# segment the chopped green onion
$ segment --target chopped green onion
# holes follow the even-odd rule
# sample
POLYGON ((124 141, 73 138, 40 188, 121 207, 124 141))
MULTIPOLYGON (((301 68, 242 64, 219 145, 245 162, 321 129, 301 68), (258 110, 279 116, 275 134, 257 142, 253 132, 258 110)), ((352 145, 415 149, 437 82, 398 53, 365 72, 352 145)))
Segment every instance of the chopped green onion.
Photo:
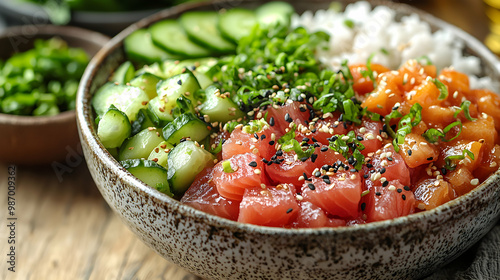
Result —
POLYGON ((440 93, 438 100, 443 100, 447 98, 448 94, 448 90, 446 86, 440 81, 437 79, 432 79, 433 83, 435 84, 438 89, 440 93))
POLYGON ((222 162, 223 171, 226 173, 233 173, 237 170, 233 170, 232 166, 231 165, 230 160, 227 160, 222 162))

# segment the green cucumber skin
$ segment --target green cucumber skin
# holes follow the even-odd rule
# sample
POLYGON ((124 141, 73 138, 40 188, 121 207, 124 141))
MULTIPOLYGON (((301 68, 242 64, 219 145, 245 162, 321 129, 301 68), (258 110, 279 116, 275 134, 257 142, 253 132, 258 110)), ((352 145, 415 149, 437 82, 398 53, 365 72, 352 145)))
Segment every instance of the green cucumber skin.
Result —
POLYGON ((173 197, 170 187, 168 183, 168 173, 166 169, 155 162, 151 160, 135 159, 121 161, 122 166, 133 175, 146 184, 171 197, 173 197))
POLYGON ((219 20, 217 24, 222 36, 235 43, 238 43, 240 39, 247 36, 251 34, 252 28, 258 23, 256 15, 254 11, 246 9, 240 8, 234 8, 227 11, 219 16, 219 20))
POLYGON ((126 114, 122 112, 112 105, 108 111, 104 115, 100 120, 98 125, 97 132, 99 138, 104 147, 108 149, 116 148, 120 147, 125 140, 131 135, 132 128, 129 120, 126 114))
POLYGON ((92 99, 91 103, 98 116, 102 117, 111 105, 113 105, 118 109, 126 114, 130 121, 135 121, 138 113, 140 109, 146 109, 149 98, 143 90, 137 87, 122 85, 117 85, 113 83, 107 83, 98 90, 92 99))
POLYGON ((184 141, 176 146, 169 154, 168 161, 168 179, 173 193, 177 195, 181 195, 189 188, 197 174, 207 167, 213 166, 213 155, 198 145, 196 145, 194 141, 184 141))
POLYGON ((152 36, 153 43, 164 50, 173 54, 182 56, 186 58, 208 57, 212 55, 211 51, 191 41, 178 21, 173 19, 167 19, 158 22, 149 27, 149 31, 152 36))
POLYGON ((173 145, 180 143, 180 139, 189 137, 193 141, 199 142, 206 138, 210 134, 210 130, 206 127, 209 126, 203 121, 199 119, 194 115, 190 113, 182 115, 178 117, 172 122, 166 125, 163 129, 163 138, 169 143, 173 145))
POLYGON ((180 23, 192 41, 217 53, 223 54, 232 53, 236 50, 236 45, 230 41, 226 40, 220 33, 217 27, 217 23, 219 18, 219 13, 212 11, 193 11, 182 14, 179 19, 180 23))
POLYGON ((140 132, 134 136, 126 139, 120 148, 119 156, 119 160, 121 161, 129 159, 144 159, 148 158, 152 150, 164 140, 161 134, 161 129, 151 129, 147 128, 140 132))
POLYGON ((213 85, 208 87, 205 91, 206 95, 206 100, 199 107, 200 113, 204 115, 208 115, 211 122, 226 122, 240 118, 244 117, 245 115, 233 101, 228 97, 225 98, 220 96, 217 96, 216 93, 221 91, 213 85))

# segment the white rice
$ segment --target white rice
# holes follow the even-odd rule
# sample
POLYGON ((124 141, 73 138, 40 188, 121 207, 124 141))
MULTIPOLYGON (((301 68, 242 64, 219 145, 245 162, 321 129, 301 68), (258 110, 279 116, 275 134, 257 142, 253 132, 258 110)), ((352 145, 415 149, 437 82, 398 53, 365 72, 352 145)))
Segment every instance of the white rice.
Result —
POLYGON ((360 1, 347 6, 344 13, 331 9, 318 11, 314 14, 310 11, 292 17, 292 27, 304 26, 310 32, 323 31, 330 34, 331 38, 327 49, 318 51, 320 62, 337 70, 343 61, 347 59, 350 64, 365 63, 373 53, 372 63, 377 63, 396 70, 409 59, 416 59, 424 56, 428 57, 439 70, 447 67, 451 67, 470 76, 471 88, 487 88, 494 91, 498 91, 497 85, 493 84, 489 77, 477 78, 477 75, 481 74, 481 66, 479 58, 463 55, 464 43, 460 40, 456 40, 451 32, 442 29, 432 34, 429 24, 420 20, 417 14, 403 17, 398 23, 395 19, 396 11, 384 6, 378 6, 372 9, 371 4, 365 1, 360 1), (355 24, 353 28, 348 27, 344 22, 351 21, 355 24))

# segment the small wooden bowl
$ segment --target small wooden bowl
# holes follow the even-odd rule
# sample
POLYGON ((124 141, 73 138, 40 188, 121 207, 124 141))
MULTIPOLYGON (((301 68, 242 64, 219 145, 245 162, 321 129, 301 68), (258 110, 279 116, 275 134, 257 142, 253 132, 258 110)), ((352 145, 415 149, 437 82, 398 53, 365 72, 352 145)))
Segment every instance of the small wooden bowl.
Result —
MULTIPOLYGON (((71 110, 54 116, 46 117, 20 116, 5 114, 0 114, 0 161, 11 163, 29 165, 46 164, 65 158, 69 150, 76 150, 79 144, 78 133, 75 118, 75 111, 71 110)), ((48 39, 54 37, 59 37, 67 42, 70 47, 82 48, 92 57, 103 45, 109 41, 109 37, 96 32, 74 27, 67 27, 47 25, 41 26, 22 26, 5 29, 0 35, 0 59, 4 60, 10 57, 13 53, 26 51, 33 48, 33 44, 36 39, 48 39)))

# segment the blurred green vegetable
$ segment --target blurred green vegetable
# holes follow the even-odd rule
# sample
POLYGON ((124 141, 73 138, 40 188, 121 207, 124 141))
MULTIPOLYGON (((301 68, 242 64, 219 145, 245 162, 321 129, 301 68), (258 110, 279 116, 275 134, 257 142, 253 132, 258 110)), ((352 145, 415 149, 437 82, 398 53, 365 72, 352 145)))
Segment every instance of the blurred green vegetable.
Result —
POLYGON ((189 0, 163 0, 151 1, 129 0, 19 0, 35 3, 43 6, 45 10, 48 14, 52 22, 52 23, 61 25, 68 24, 71 18, 71 11, 92 11, 107 12, 130 11, 151 9, 158 8, 167 8, 182 3, 189 2, 189 0))
POLYGON ((25 52, 15 54, 6 61, 0 61, 0 113, 20 115, 48 116, 57 114, 63 111, 75 109, 75 99, 79 81, 89 61, 89 57, 83 49, 69 48, 64 40, 57 38, 47 40, 37 40, 34 44, 34 48, 25 52))

